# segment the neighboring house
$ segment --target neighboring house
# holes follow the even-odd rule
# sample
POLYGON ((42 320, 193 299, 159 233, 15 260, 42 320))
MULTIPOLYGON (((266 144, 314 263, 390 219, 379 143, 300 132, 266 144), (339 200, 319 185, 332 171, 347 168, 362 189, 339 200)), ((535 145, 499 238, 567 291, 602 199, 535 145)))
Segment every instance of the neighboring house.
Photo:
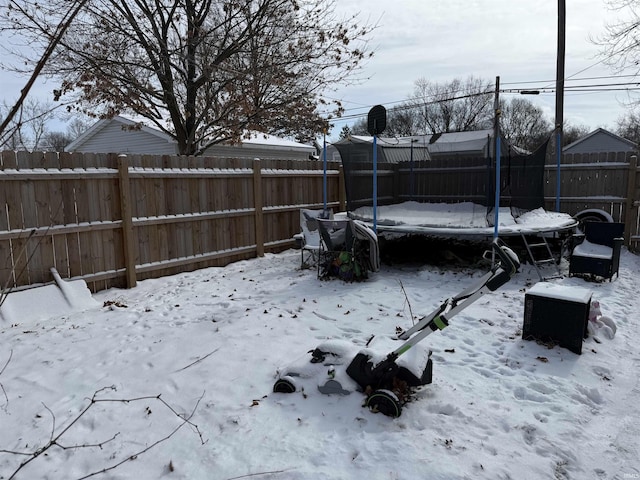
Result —
MULTIPOLYGON (((494 151, 493 129, 473 131, 444 133, 431 135, 419 135, 410 137, 390 138, 379 138, 377 142, 385 158, 381 161, 391 162, 409 161, 413 145, 413 157, 414 161, 458 156, 469 157, 489 157, 494 151)), ((372 137, 362 136, 353 136, 332 144, 328 150, 329 160, 340 161, 339 151, 346 151, 346 144, 357 144, 368 145, 371 149, 372 137)), ((503 137, 502 142, 502 155, 506 155, 508 144, 503 137)), ((511 147, 518 153, 527 153, 516 147, 511 147)))
POLYGON ((425 136, 425 140, 421 137, 421 142, 425 141, 433 158, 457 156, 482 157, 488 157, 493 151, 493 140, 494 134, 493 130, 487 129, 483 130, 445 133, 425 136))
MULTIPOLYGON (((404 139, 388 138, 378 138, 376 143, 378 148, 378 156, 377 161, 381 163, 396 163, 409 161, 413 158, 414 161, 431 160, 428 149, 423 145, 416 141, 412 142, 409 138, 404 139)), ((354 135, 334 143, 327 147, 327 157, 328 161, 341 161, 341 155, 349 156, 350 160, 357 162, 363 161, 365 162, 372 161, 373 149, 373 137, 359 136, 354 135)))
MULTIPOLYGON (((68 152, 105 153, 159 155, 176 155, 178 151, 176 141, 168 135, 160 130, 143 125, 138 128, 139 123, 121 116, 116 116, 110 119, 104 119, 97 122, 64 149, 68 152)), ((240 144, 232 145, 219 144, 208 147, 202 155, 244 158, 287 159, 306 160, 316 153, 315 147, 280 138, 268 134, 256 133, 249 139, 243 139, 240 144)))
POLYGON ((633 142, 612 133, 602 128, 599 128, 594 131, 566 146, 562 149, 564 154, 586 154, 607 152, 628 152, 637 150, 637 145, 633 142))

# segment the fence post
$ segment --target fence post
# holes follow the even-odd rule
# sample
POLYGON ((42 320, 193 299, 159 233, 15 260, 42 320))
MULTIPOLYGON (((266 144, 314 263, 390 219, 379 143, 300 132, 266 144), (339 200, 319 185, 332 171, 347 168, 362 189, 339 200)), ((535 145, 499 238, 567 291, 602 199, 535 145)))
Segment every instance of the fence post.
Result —
POLYGON ((256 256, 260 257, 264 257, 264 228, 263 205, 262 182, 260 159, 256 158, 253 161, 253 188, 254 192, 255 224, 256 252, 256 256))
POLYGON ((133 240, 133 230, 132 215, 130 199, 130 187, 127 155, 120 154, 117 161, 119 174, 119 185, 122 221, 124 252, 124 259, 126 275, 126 282, 127 288, 131 288, 135 287, 137 282, 135 266, 135 252, 133 240))
POLYGON ((339 207, 339 211, 343 212, 346 211, 346 193, 345 180, 344 169, 341 163, 339 167, 338 189, 339 207))
POLYGON ((632 231, 632 227, 635 227, 634 215, 635 205, 637 166, 637 155, 632 155, 629 160, 628 180, 625 209, 625 233, 624 231, 625 245, 630 248, 632 234, 637 233, 632 231))

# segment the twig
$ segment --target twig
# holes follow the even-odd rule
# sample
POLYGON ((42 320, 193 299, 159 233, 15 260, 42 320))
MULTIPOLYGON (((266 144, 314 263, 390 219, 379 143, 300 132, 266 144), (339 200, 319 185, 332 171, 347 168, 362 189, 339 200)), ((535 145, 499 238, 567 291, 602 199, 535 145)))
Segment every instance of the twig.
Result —
MULTIPOLYGON (((13 290, 13 287, 8 287, 12 277, 8 276, 6 281, 0 293, 0 307, 3 305, 9 293, 13 290)), ((32 229, 16 258, 13 264, 17 263, 22 256, 26 252, 29 241, 36 231, 36 229, 32 229)), ((33 254, 28 257, 23 268, 19 274, 15 277, 15 281, 21 277, 33 254)), ((15 276, 15 265, 12 270, 15 276)))
MULTIPOLYGON (((13 277, 14 284, 18 282, 27 268, 32 258, 43 240, 47 235, 49 231, 53 226, 53 219, 61 210, 64 202, 60 201, 56 210, 55 215, 52 214, 50 209, 50 216, 52 223, 48 226, 43 234, 39 238, 34 248, 26 258, 26 260, 21 270, 16 275, 16 269, 15 265, 27 251, 30 239, 37 233, 35 228, 31 230, 17 256, 15 257, 11 271, 11 275, 9 275, 0 293, 0 307, 3 305, 7 298, 8 294, 12 292, 14 286, 9 286, 13 277)), ((16 240, 20 240, 19 236, 16 240)))
POLYGON ((107 440, 92 444, 88 443, 68 446, 60 442, 61 437, 66 433, 97 403, 111 403, 115 402, 128 404, 134 402, 145 400, 155 400, 161 403, 176 416, 183 421, 168 434, 152 443, 143 449, 110 466, 84 476, 77 480, 83 480, 112 470, 129 461, 134 460, 159 444, 169 439, 185 425, 190 425, 200 437, 202 444, 206 443, 198 426, 191 421, 205 393, 200 396, 190 414, 180 414, 170 405, 157 395, 153 396, 145 396, 128 399, 98 399, 97 395, 107 390, 115 390, 115 386, 110 386, 95 391, 88 404, 75 418, 59 432, 55 434, 55 415, 47 406, 43 404, 52 416, 53 420, 52 432, 49 441, 44 445, 34 451, 28 452, 23 452, 0 449, 0 453, 28 456, 6 480, 12 480, 24 467, 55 446, 63 450, 97 447, 101 448, 106 444, 114 440, 121 433, 117 433, 107 440))
POLYGON ((293 468, 289 468, 287 469, 273 471, 269 471, 261 472, 250 474, 233 477, 232 477, 226 480, 235 480, 252 477, 259 476, 284 473, 293 470, 293 468))
POLYGON ((219 347, 206 355, 200 358, 186 366, 173 372, 174 373, 176 373, 185 370, 190 367, 204 360, 210 356, 218 351, 222 347, 219 347))
MULTIPOLYGON (((159 444, 169 439, 186 424, 188 424, 195 428, 202 441, 202 436, 197 426, 190 421, 196 410, 200 402, 204 396, 204 391, 198 400, 191 413, 185 418, 184 418, 177 414, 174 409, 158 396, 154 397, 162 403, 180 418, 183 418, 184 421, 164 437, 156 441, 145 448, 133 454, 109 467, 106 467, 99 471, 93 472, 85 476, 79 478, 76 480, 83 480, 112 470, 129 461, 136 460, 141 455, 147 452, 159 444)), ((144 399, 145 398, 141 398, 137 400, 144 399)))
MULTIPOLYGON (((9 400, 5 389, 3 385, 0 381, 0 389, 2 389, 6 402, 4 407, 3 408, 6 413, 9 404, 9 400)), ((0 376, 2 375, 9 364, 12 358, 13 353, 13 349, 11 349, 10 352, 9 357, 6 362, 2 369, 0 369, 0 376)))
POLYGON ((414 317, 412 311, 411 305, 406 292, 404 288, 403 284, 401 280, 398 280, 399 283, 403 294, 404 294, 406 304, 408 306, 411 318, 412 324, 415 325, 414 317))
POLYGON ((2 375, 10 362, 12 358, 13 351, 11 348, 10 352, 9 357, 6 362, 2 369, 0 371, 0 375, 2 375))

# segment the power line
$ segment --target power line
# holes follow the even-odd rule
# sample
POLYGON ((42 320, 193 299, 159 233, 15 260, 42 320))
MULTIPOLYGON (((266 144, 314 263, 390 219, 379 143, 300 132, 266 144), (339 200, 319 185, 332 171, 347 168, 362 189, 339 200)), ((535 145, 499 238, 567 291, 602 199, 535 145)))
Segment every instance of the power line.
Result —
MULTIPOLYGON (((622 82, 620 83, 595 83, 583 85, 565 85, 565 90, 569 90, 569 93, 580 92, 602 93, 620 91, 633 92, 640 91, 640 82, 622 82)), ((386 102, 385 105, 400 105, 392 108, 395 111, 406 110, 451 101, 478 96, 489 95, 493 92, 487 89, 487 91, 439 99, 420 101, 417 98, 386 102), (414 101, 416 103, 408 103, 414 101)), ((533 87, 528 88, 504 89, 499 90, 502 93, 515 93, 520 94, 533 91, 543 94, 555 93, 555 89, 547 87, 539 88, 533 87)), ((339 117, 341 121, 360 118, 366 115, 372 106, 355 107, 351 109, 345 109, 345 112, 355 112, 339 117), (366 112, 355 113, 356 111, 366 109, 366 112)), ((637 75, 616 75, 576 78, 566 79, 573 82, 598 80, 632 78, 637 78, 637 75)), ((508 82, 502 84, 504 85, 528 85, 548 82, 543 80, 537 80, 526 82, 508 82)), ((488 85, 489 88, 494 85, 488 85)))

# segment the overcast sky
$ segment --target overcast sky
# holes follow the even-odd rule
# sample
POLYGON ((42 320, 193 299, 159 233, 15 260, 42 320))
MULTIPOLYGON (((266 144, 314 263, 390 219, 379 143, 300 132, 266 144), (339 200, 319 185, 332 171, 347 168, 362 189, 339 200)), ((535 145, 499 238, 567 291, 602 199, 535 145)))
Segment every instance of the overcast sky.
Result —
MULTIPOLYGON (((431 81, 446 83, 456 78, 465 79, 472 75, 494 82, 500 75, 501 88, 555 88, 557 48, 557 0, 501 0, 340 0, 339 8, 346 13, 359 12, 361 19, 380 24, 373 34, 371 45, 377 51, 363 72, 369 79, 359 85, 340 89, 336 96, 344 101, 347 116, 367 112, 371 105, 382 104, 388 108, 405 99, 412 92, 415 80, 423 77, 431 81)), ((600 48, 589 39, 602 36, 606 23, 621 17, 621 13, 607 10, 604 0, 566 0, 566 51, 565 70, 566 86, 582 84, 629 82, 629 78, 586 80, 578 83, 572 79, 609 76, 615 73, 599 61, 600 48)), ((630 99, 625 91, 598 93, 572 92, 565 90, 564 119, 574 125, 584 125, 593 129, 603 126, 613 128, 626 108, 620 104, 630 99)), ((525 97, 542 107, 552 121, 555 114, 555 92, 525 97)), ((331 134, 337 135, 345 121, 340 121, 331 134)), ((514 94, 503 93, 503 98, 512 98, 514 94)))
MULTIPOLYGON (((362 75, 369 78, 360 84, 342 88, 332 96, 342 99, 348 116, 367 113, 371 105, 382 104, 389 108, 406 99, 413 89, 414 82, 421 77, 438 82, 448 82, 456 78, 465 79, 471 75, 492 81, 499 75, 502 88, 554 88, 556 72, 557 0, 503 0, 337 0, 339 14, 359 13, 360 20, 378 24, 370 43, 377 53, 368 62, 362 75)), ((566 0, 567 19, 565 77, 569 79, 609 76, 615 73, 600 62, 599 49, 589 38, 602 36, 606 22, 619 17, 621 13, 608 11, 603 0, 566 0)), ((628 100, 628 94, 622 91, 601 93, 571 93, 568 88, 565 94, 564 119, 575 125, 584 125, 593 129, 601 126, 613 129, 617 120, 626 110, 620 103, 628 100)), ((1 100, 14 101, 25 81, 0 72, 2 87, 1 100)), ((541 106, 549 118, 553 120, 555 108, 555 92, 526 97, 541 106)), ((49 99, 53 84, 40 84, 36 90, 40 97, 49 99)), ((585 80, 584 84, 626 82, 630 78, 585 80)), ((331 136, 337 136, 343 123, 354 123, 353 117, 336 123, 331 136)), ((566 85, 577 85, 576 81, 568 80, 566 85)), ((503 99, 515 95, 503 93, 503 99)))

